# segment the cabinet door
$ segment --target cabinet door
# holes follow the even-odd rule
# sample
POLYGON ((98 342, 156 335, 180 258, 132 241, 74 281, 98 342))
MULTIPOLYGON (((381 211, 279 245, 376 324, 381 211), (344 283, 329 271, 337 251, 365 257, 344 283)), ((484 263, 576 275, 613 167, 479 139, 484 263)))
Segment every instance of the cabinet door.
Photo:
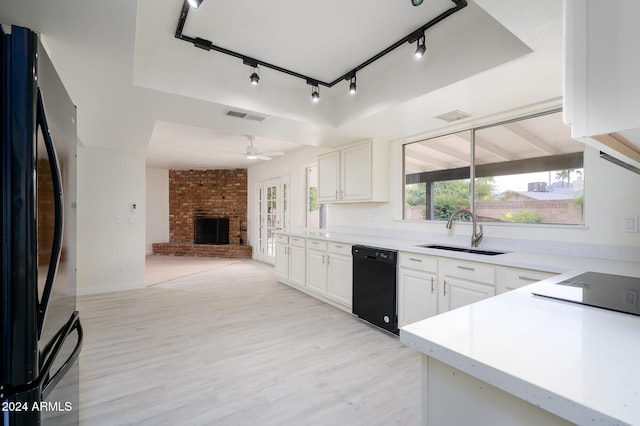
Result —
POLYGON ((294 284, 300 286, 304 286, 306 278, 306 253, 305 249, 300 247, 290 246, 289 249, 289 281, 294 284))
POLYGON ((336 151, 320 156, 318 159, 318 201, 322 202, 331 201, 337 201, 339 198, 339 181, 340 159, 340 151, 336 151))
POLYGON ((372 154, 371 141, 361 144, 346 148, 342 150, 341 181, 342 190, 340 199, 344 201, 365 200, 371 199, 372 192, 372 154))
POLYGON ((398 304, 399 326, 402 326, 425 319, 437 313, 437 276, 433 274, 400 268, 399 273, 398 291, 399 293, 398 304))
POLYGON ((326 295, 327 293, 327 267, 326 263, 327 255, 325 251, 307 250, 307 271, 306 287, 314 291, 326 295))
POLYGON ((328 296, 332 299, 344 304, 348 306, 352 306, 352 259, 350 256, 334 255, 329 256, 328 275, 328 296))
POLYGON ((495 287, 493 286, 463 281, 445 277, 442 284, 442 288, 439 292, 438 301, 438 313, 441 313, 471 304, 495 295, 495 287))
POLYGON ((275 247, 276 262, 275 263, 275 270, 276 274, 280 280, 287 280, 289 272, 289 263, 288 246, 285 244, 276 244, 275 247))

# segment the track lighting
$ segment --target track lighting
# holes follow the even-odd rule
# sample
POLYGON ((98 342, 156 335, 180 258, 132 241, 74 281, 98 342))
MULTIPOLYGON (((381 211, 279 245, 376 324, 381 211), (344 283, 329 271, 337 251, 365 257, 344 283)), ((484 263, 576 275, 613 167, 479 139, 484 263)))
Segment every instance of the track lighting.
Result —
POLYGON ((252 85, 258 85, 260 79, 257 66, 253 68, 252 73, 250 76, 250 81, 252 85))
MULTIPOLYGON (((183 0, 177 27, 175 33, 177 39, 193 44, 196 48, 223 54, 242 59, 243 63, 251 67, 250 76, 250 83, 258 86, 260 78, 258 65, 301 79, 305 80, 308 85, 312 86, 311 100, 315 103, 320 101, 319 85, 331 88, 345 79, 349 82, 349 94, 354 95, 357 91, 356 73, 406 43, 411 44, 416 43, 415 58, 420 59, 426 54, 425 31, 467 6, 468 0, 448 0, 456 5, 445 10, 409 34, 340 76, 334 80, 323 81, 312 78, 298 72, 257 59, 252 58, 243 54, 215 44, 209 40, 198 37, 188 36, 182 33, 190 10, 199 8, 204 0, 183 0)), ((413 6, 420 6, 424 0, 411 0, 413 6)))
POLYGON ((352 95, 356 94, 357 90, 356 80, 356 76, 355 73, 354 73, 350 80, 349 91, 350 94, 352 95))
POLYGON ((417 41, 417 46, 415 51, 414 56, 417 60, 421 59, 424 55, 426 51, 425 40, 425 38, 424 33, 417 41))
POLYGON ((312 89, 312 93, 311 98, 312 102, 316 103, 318 102, 320 98, 319 91, 319 87, 316 85, 314 85, 312 89))

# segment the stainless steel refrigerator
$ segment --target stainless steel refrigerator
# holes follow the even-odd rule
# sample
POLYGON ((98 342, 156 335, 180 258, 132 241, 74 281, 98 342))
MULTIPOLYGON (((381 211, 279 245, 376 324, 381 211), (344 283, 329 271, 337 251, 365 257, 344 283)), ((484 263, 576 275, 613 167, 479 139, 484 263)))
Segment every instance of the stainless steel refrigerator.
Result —
POLYGON ((2 243, 0 248, 2 284, 0 298, 0 314, 2 325, 0 356, 0 388, 2 425, 78 424, 78 403, 79 355, 82 344, 82 330, 76 305, 76 110, 36 33, 22 27, 2 25, 1 37, 0 98, 0 166, 2 243))

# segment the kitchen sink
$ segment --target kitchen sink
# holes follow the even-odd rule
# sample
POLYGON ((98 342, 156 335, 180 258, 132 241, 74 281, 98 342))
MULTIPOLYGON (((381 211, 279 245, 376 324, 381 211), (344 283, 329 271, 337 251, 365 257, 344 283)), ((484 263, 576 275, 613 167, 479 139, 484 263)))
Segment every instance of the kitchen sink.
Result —
POLYGON ((485 255, 492 256, 504 254, 506 252, 477 249, 461 247, 449 246, 434 244, 425 244, 423 245, 418 245, 418 247, 428 248, 435 249, 453 251, 469 253, 485 255))

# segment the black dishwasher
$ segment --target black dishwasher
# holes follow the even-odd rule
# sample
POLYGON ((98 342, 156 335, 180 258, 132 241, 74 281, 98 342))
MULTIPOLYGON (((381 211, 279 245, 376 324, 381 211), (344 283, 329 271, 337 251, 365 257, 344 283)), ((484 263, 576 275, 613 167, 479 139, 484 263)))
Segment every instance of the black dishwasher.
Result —
POLYGON ((352 247, 353 265, 353 313, 362 319, 376 326, 398 335, 396 278, 397 252, 379 248, 356 245, 352 247))

